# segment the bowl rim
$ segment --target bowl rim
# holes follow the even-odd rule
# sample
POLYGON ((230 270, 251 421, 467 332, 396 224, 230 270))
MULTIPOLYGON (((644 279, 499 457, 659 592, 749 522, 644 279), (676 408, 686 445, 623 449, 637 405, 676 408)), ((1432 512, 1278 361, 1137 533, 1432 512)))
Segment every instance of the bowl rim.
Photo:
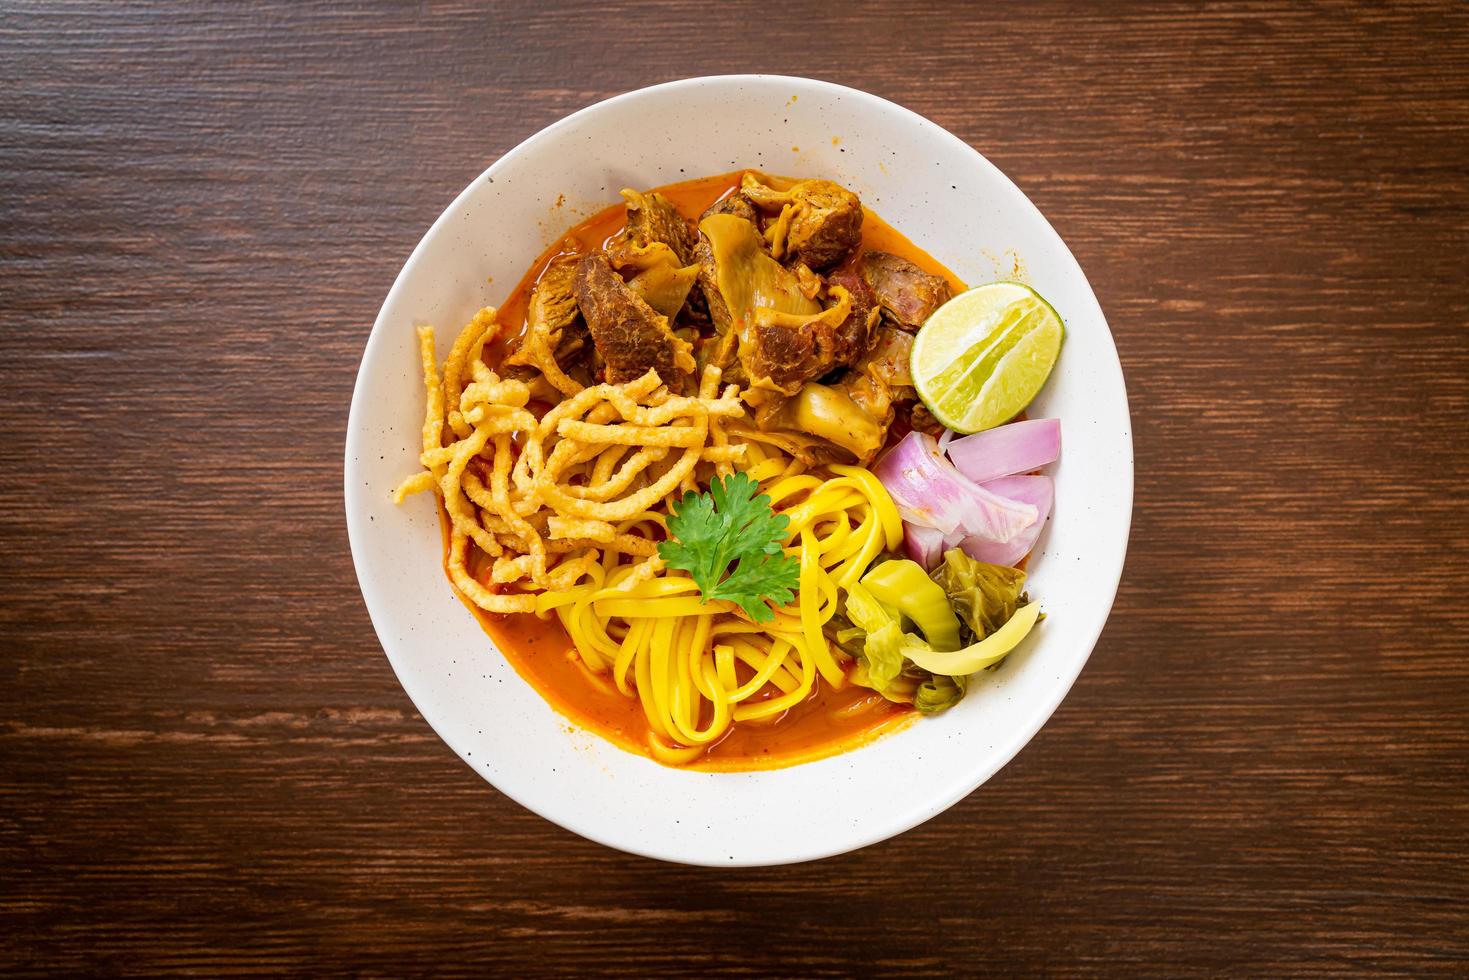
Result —
MULTIPOLYGON (((638 88, 598 101, 563 116, 503 152, 457 194, 422 235, 397 274, 366 339, 351 398, 344 445, 344 509, 354 570, 377 639, 398 681, 424 721, 476 775, 523 808, 571 832, 609 848, 667 862, 712 867, 761 867, 814 861, 865 848, 903 833, 942 813, 969 795, 1006 765, 1035 737, 1070 691, 1091 656, 1114 606, 1129 546, 1135 486, 1131 413, 1115 340, 1087 276, 1059 234, 1029 197, 982 153, 940 125, 904 106, 865 91, 823 80, 799 76, 757 73, 695 76, 638 88), (615 105, 663 93, 712 85, 748 85, 754 83, 792 84, 812 87, 830 96, 856 101, 896 114, 911 124, 927 127, 967 155, 1014 196, 1081 274, 1082 299, 1102 325, 1116 384, 1126 425, 1120 439, 1127 456, 1116 490, 1125 507, 1120 548, 1100 572, 1099 582, 1107 583, 1108 597, 1093 627, 1085 631, 1085 654, 1050 687, 1050 695, 1030 725, 1017 727, 988 754, 989 763, 971 770, 945 794, 916 800, 898 816, 831 845, 788 856, 715 862, 617 838, 592 819, 548 814, 514 790, 507 789, 469 761, 466 750, 422 709, 423 697, 407 668, 400 667, 389 639, 373 610, 375 602, 383 601, 369 584, 363 559, 367 529, 355 504, 362 493, 353 473, 354 458, 362 453, 360 416, 369 394, 365 368, 372 345, 386 330, 387 313, 406 286, 408 275, 429 243, 463 206, 481 182, 489 180, 521 151, 615 105)), ((699 773, 711 777, 741 777, 747 773, 699 773)))

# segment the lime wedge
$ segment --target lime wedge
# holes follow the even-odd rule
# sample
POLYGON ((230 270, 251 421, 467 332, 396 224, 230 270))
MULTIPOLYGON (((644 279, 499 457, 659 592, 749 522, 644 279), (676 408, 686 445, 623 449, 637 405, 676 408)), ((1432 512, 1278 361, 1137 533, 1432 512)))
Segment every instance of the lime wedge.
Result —
POLYGON ((1056 361, 1064 335, 1063 321, 1052 307, 1030 287, 1014 282, 997 282, 969 289, 943 304, 927 319, 915 338, 911 358, 911 372, 918 397, 940 422, 959 433, 973 433, 1004 423, 1024 409, 1042 388, 1056 361))

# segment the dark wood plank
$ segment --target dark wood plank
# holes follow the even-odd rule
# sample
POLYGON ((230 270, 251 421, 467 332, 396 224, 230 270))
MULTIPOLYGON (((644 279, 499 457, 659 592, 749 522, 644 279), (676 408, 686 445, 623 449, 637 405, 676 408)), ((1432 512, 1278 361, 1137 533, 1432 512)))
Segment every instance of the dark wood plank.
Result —
POLYGON ((907 0, 829 7, 676 1, 657 6, 3 3, 0 12, 0 712, 0 965, 7 973, 556 972, 574 975, 1294 974, 1462 972, 1469 950, 1469 726, 1469 521, 1463 484, 1469 465, 1469 11, 1461 3, 1036 5, 969 8, 907 0), (571 110, 616 92, 675 77, 752 69, 814 75, 867 89, 923 112, 981 149, 1029 193, 1078 254, 1109 316, 1128 376, 1138 451, 1133 547, 1112 621, 1076 689, 1031 747, 976 795, 901 839, 812 866, 720 873, 661 865, 592 846, 519 809, 458 763, 414 712, 379 651, 354 583, 340 511, 340 455, 347 401, 367 329, 403 258, 444 203, 499 153, 571 110))

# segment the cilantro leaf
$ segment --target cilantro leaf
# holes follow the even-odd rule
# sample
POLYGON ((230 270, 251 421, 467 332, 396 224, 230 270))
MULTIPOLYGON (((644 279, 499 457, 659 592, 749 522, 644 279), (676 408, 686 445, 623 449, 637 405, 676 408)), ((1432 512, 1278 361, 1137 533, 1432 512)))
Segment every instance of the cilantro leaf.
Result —
POLYGON ((781 552, 790 519, 774 513, 768 495, 756 495, 757 485, 747 474, 737 473, 725 478, 716 477, 705 494, 687 493, 672 510, 667 523, 672 539, 658 544, 659 553, 668 567, 687 571, 697 584, 703 600, 724 599, 740 605, 755 622, 768 622, 775 617, 766 599, 782 606, 792 600, 799 581, 799 561, 781 552))

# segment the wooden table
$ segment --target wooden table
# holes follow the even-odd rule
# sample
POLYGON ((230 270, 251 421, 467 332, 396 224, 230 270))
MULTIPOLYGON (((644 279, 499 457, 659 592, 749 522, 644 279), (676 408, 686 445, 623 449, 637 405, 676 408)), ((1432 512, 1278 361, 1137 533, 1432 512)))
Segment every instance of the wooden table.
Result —
POLYGON ((0 17, 0 766, 0 967, 7 973, 475 972, 585 976, 1256 974, 1463 973, 1469 953, 1469 521, 1464 484, 1469 471, 1469 9, 1461 4, 1032 5, 958 12, 939 4, 890 1, 821 9, 792 4, 549 5, 5 4, 0 17), (404 257, 447 201, 499 154, 570 111, 626 89, 682 76, 754 70, 813 75, 866 89, 922 112, 981 150, 1032 196, 1077 254, 1107 311, 1128 378, 1136 441, 1137 498, 1130 556, 1112 619, 1081 679, 1050 723, 1013 763, 963 803, 899 839, 814 865, 740 872, 659 865, 583 841, 506 801, 453 756, 414 711, 381 654, 352 576, 340 496, 345 411, 367 330, 404 257))

